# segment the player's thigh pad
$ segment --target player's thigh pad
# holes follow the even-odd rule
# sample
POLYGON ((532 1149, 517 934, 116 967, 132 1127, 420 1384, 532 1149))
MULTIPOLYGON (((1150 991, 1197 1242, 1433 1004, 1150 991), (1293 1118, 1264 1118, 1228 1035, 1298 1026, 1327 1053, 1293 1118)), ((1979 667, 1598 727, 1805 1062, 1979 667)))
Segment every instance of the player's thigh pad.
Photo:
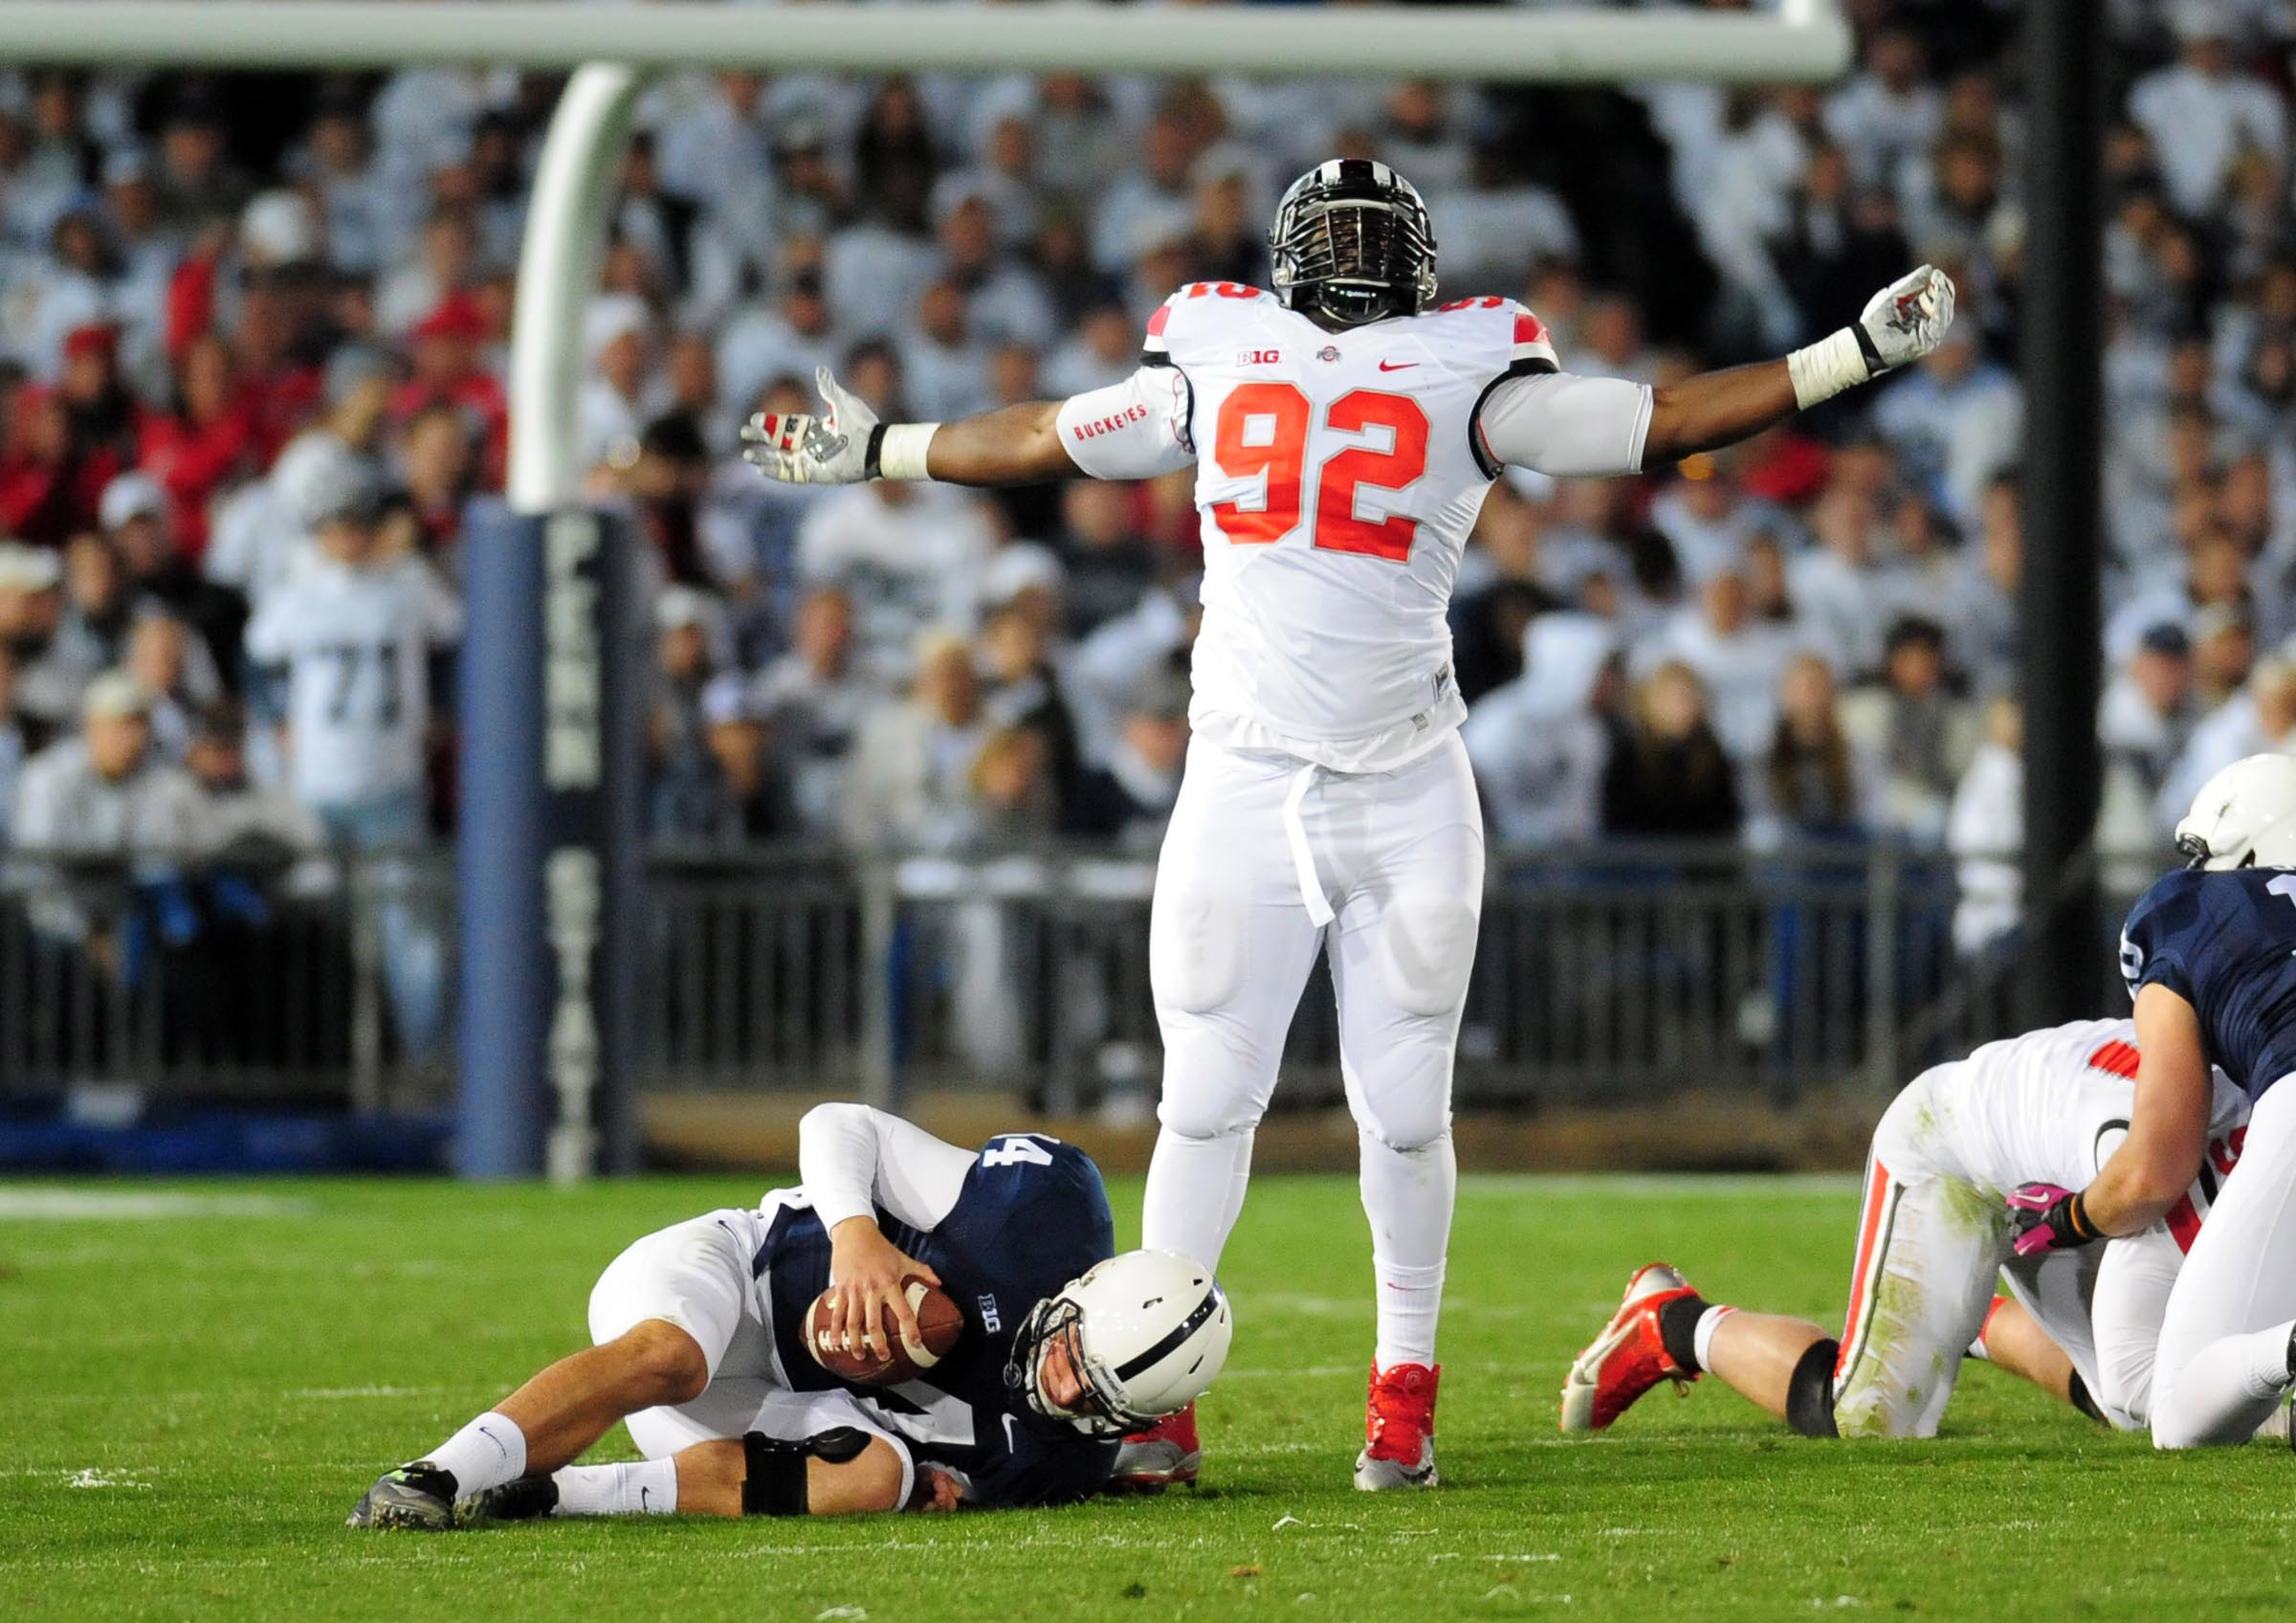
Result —
POLYGON ((1149 969, 1159 1017, 1231 1012, 1252 978, 1263 977, 1271 967, 1254 955, 1297 935, 1312 957, 1314 938, 1287 846, 1282 822, 1287 777, 1276 760, 1226 751, 1199 742, 1191 745, 1181 787, 1159 856, 1151 914, 1149 969))
POLYGON ((1964 1353, 1981 1325, 2007 1246, 2006 1213, 1998 1203, 1973 1185, 1932 1174, 1904 1182, 1882 1156, 1883 1139, 1878 1132, 1859 1224, 1850 1305, 1835 1376, 1835 1420, 1841 1436, 1922 1437, 1933 1435, 1952 1391, 1964 1353))
POLYGON ((646 1320, 661 1320, 685 1330, 701 1348, 711 1376, 715 1379, 746 1312, 751 1247, 743 1240, 754 1226, 754 1214, 735 1208, 676 1224, 633 1241, 608 1265, 594 1286, 588 1304, 589 1330, 596 1345, 612 1341, 646 1320))
POLYGON ((1334 933, 1342 944, 1360 938, 1377 985, 1358 985, 1350 991, 1375 993, 1383 1003, 1381 1016, 1455 1022, 1463 1007, 1472 968, 1484 886, 1485 852, 1479 804, 1465 746, 1455 734, 1426 757, 1397 773, 1366 777, 1350 784, 1351 794, 1360 802, 1363 878, 1336 923, 1334 933))

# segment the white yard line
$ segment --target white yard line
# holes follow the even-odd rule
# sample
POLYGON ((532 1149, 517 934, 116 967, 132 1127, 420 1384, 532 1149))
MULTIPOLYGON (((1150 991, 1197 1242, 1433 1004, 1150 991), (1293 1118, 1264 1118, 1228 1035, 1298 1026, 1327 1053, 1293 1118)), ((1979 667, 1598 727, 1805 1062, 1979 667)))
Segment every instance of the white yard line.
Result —
POLYGON ((279 1217, 306 1213, 315 1209, 309 1201, 263 1195, 234 1194, 213 1195, 112 1189, 36 1187, 0 1187, 0 1220, 60 1221, 144 1220, 179 1218, 247 1216, 279 1217))

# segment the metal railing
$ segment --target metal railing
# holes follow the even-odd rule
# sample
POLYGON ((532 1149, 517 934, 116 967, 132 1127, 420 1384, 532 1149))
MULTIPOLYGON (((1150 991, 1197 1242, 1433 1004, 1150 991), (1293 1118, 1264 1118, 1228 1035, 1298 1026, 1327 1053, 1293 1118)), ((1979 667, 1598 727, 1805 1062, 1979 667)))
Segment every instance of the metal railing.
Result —
MULTIPOLYGON (((862 859, 817 848, 654 852, 648 862, 639 917, 638 1080, 647 1089, 827 1092, 894 1102, 913 1090, 981 1085, 1018 1090, 1048 1110, 1146 1107, 1161 1065, 1146 953, 1153 862, 1092 850, 862 859)), ((1465 1105, 1629 1102, 1689 1088, 1788 1099, 1816 1087, 1893 1087, 1913 1071, 2011 1030, 2009 942, 1971 956, 1954 948, 1957 871, 1946 857, 1881 845, 1756 853, 1696 845, 1607 845, 1580 850, 1493 855, 1459 1052, 1458 1095, 1465 1105)), ((310 861, 289 868, 208 867, 157 872, 8 856, 0 888, 0 1104, 87 1083, 121 1083, 176 1098, 342 1102, 365 1111, 441 1104, 452 1090, 454 920, 451 855, 437 851, 310 861)), ((1312 975, 1292 1034, 1278 1106, 1326 1104, 1341 1098, 1337 1028, 1328 977, 1312 975)), ((2099 942, 2097 1010, 2122 1007, 2108 942, 2099 942)), ((2141 861, 2107 866, 2112 880, 2152 871, 2141 861)))

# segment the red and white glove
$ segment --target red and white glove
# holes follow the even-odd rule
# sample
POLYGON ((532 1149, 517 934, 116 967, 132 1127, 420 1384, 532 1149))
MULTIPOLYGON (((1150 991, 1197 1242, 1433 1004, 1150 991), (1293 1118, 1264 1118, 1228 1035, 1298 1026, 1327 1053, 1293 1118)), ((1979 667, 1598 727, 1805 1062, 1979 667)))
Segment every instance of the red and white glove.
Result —
POLYGON ((1805 410, 1845 390, 1922 358, 1940 345, 1954 317, 1955 288, 1950 278, 1927 263, 1873 296, 1855 322, 1786 358, 1799 408, 1805 410))
POLYGON ((816 383, 824 404, 822 413, 758 413, 741 426, 742 456, 769 478, 790 483, 845 485, 875 478, 925 479, 925 448, 938 424, 882 424, 873 409, 841 386, 826 367, 817 368, 816 383))

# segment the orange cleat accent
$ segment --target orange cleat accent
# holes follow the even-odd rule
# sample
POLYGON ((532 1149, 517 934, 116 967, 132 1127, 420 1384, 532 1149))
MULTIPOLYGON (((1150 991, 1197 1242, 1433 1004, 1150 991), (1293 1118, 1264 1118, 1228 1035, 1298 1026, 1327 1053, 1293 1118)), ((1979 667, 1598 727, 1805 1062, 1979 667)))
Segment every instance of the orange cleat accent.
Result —
POLYGON ((1559 1431, 1573 1433, 1606 1429, 1643 1395, 1663 1382, 1671 1381, 1683 1391, 1697 1376, 1677 1367, 1666 1351, 1659 1321, 1660 1310, 1667 1303, 1695 1294, 1681 1274, 1667 1263, 1652 1263, 1637 1271, 1630 1279, 1620 1307, 1601 1332, 1574 1362, 1561 1395, 1559 1431))

